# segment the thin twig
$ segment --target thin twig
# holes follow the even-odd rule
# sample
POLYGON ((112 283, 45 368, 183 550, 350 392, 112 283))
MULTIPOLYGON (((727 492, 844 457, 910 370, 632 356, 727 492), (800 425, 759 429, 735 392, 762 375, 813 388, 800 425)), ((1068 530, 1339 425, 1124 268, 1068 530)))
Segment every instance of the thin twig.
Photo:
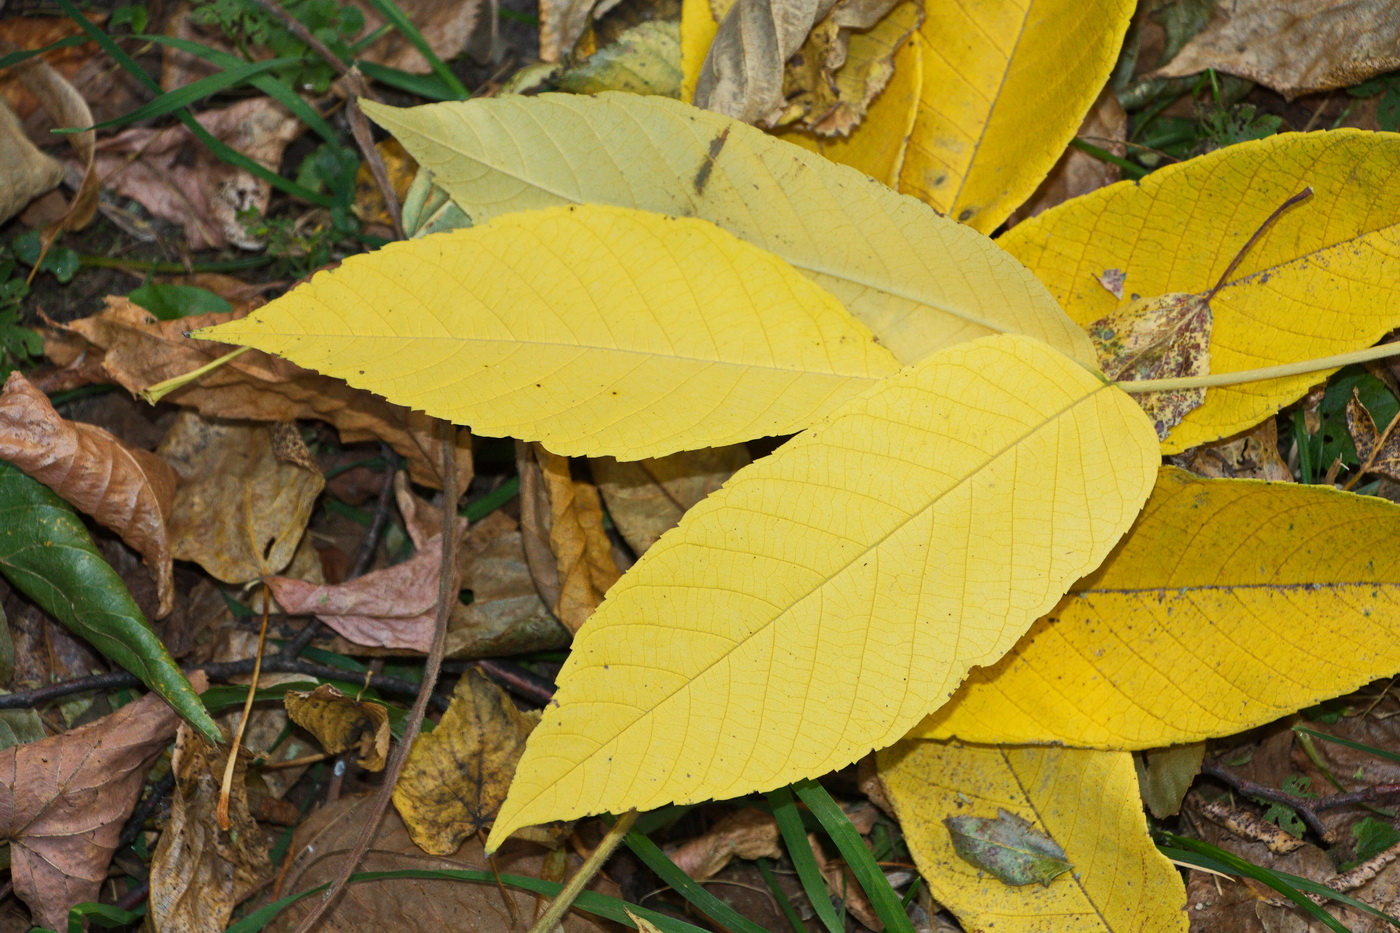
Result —
POLYGON ((373 563, 381 539, 387 525, 393 501, 394 480, 397 472, 394 453, 388 445, 381 443, 381 457, 385 460, 386 466, 371 523, 363 539, 350 575, 351 580, 367 573, 373 563))
POLYGON ((264 581, 262 591, 263 610, 254 659, 254 666, 238 725, 234 732, 224 770, 216 807, 216 822, 220 829, 227 832, 232 824, 229 814, 230 801, 237 760, 255 699, 264 658, 272 591, 264 581))
POLYGON ((495 682, 517 696, 541 705, 546 705, 554 698, 554 686, 543 678, 533 674, 518 665, 498 660, 482 659, 470 664, 495 682))
POLYGON ((1320 814, 1326 811, 1350 806, 1367 804, 1400 796, 1400 783, 1377 784, 1357 791, 1343 792, 1319 798, 1305 797, 1284 791, 1237 776, 1214 764, 1202 764, 1201 773, 1221 781, 1242 795, 1284 805, 1294 809, 1304 821, 1323 841, 1334 842, 1334 834, 1324 826, 1320 814))
POLYGON ((152 783, 149 793, 137 806, 127 821, 118 840, 117 851, 122 850, 133 843, 143 830, 145 822, 152 816, 175 785, 175 776, 173 770, 152 783))
POLYGON ((383 784, 373 800, 370 811, 352 849, 343 862, 339 873, 296 929, 294 933, 309 933, 332 905, 371 846, 390 801, 395 786, 421 727, 441 666, 446 645, 447 626, 456 595, 457 500, 456 427, 443 420, 439 425, 442 444, 442 520, 443 538, 435 634, 427 657, 421 689, 406 720, 403 736, 384 771, 383 784))

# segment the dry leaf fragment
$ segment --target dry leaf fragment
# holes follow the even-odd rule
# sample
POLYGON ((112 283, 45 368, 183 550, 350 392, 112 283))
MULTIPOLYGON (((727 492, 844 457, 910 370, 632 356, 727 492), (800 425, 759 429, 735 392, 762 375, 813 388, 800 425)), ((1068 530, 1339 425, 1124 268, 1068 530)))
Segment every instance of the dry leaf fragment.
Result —
MULTIPOLYGON (((0 752, 0 837, 9 842, 12 880, 15 894, 30 907, 36 925, 66 930, 68 908, 78 903, 96 900, 124 822, 134 806, 148 768, 173 737, 180 719, 160 697, 150 694, 105 717, 62 734, 0 752)), ((208 684, 198 671, 190 680, 198 692, 208 684)))
POLYGON ((1354 440, 1359 461, 1365 472, 1382 475, 1390 479, 1400 481, 1400 432, 1393 426, 1388 426, 1384 432, 1379 431, 1370 413, 1361 402, 1357 391, 1353 388, 1353 394, 1346 407, 1346 418, 1349 432, 1354 440))
POLYGON ((193 412, 181 412, 157 451, 184 480, 176 494, 168 528, 176 558, 195 561, 223 582, 242 584, 282 570, 290 563, 309 521, 314 504, 325 482, 319 472, 277 458, 271 429, 265 424, 207 419, 193 412))
POLYGON ((6 103, 0 101, 0 164, 4 166, 0 173, 0 223, 8 220, 23 209, 31 201, 58 185, 63 176, 63 169, 60 163, 36 147, 25 135, 18 119, 6 103))
POLYGON ((540 60, 550 64, 560 63, 574 47, 587 28, 593 10, 599 0, 542 0, 539 7, 540 31, 540 60))
POLYGON ((661 535, 679 521, 684 512, 720 487, 736 471, 752 461, 746 445, 737 445, 680 452, 666 457, 624 462, 611 458, 591 458, 590 466, 609 513, 622 536, 638 555, 644 553, 661 535))
POLYGON ((267 854, 272 841, 249 813, 245 773, 251 754, 240 748, 235 767, 228 810, 233 830, 221 832, 216 823, 215 814, 227 752, 210 745, 182 724, 170 764, 176 778, 169 825, 163 830, 151 863, 149 917, 152 933, 219 933, 228 925, 234 908, 259 886, 271 869, 267 854))
POLYGON ((1205 30, 1196 35, 1170 63, 1149 77, 1180 77, 1213 68, 1264 84, 1290 99, 1306 94, 1350 86, 1400 66, 1400 11, 1392 0, 1235 0, 1218 6, 1205 30))
POLYGON ((668 851, 670 859, 694 880, 702 882, 709 880, 725 868, 733 858, 749 859, 782 857, 779 828, 772 815, 751 807, 746 807, 727 815, 702 835, 668 851))
MULTIPOLYGON (((438 472, 441 457, 435 420, 333 379, 253 349, 165 397, 165 401, 193 408, 208 416, 273 422, 315 419, 333 424, 346 444, 364 440, 383 440, 406 459, 414 482, 441 488, 438 472)), ((185 338, 184 331, 240 318, 248 309, 161 322, 124 298, 108 297, 106 311, 45 333, 45 352, 56 365, 76 368, 82 380, 114 382, 135 395, 152 385, 202 367, 228 352, 229 346, 185 338)), ((459 489, 471 475, 470 434, 464 430, 458 432, 459 489)))
POLYGON ((466 839, 492 823, 504 799, 527 737, 539 720, 539 713, 521 713, 503 690, 475 671, 470 671, 458 681, 451 703, 434 732, 422 734, 415 743, 393 794, 393 801, 416 845, 434 855, 452 855, 466 839))
POLYGON ((1258 479, 1285 482, 1293 482, 1293 474, 1279 452, 1277 422, 1272 417, 1254 428, 1215 444, 1200 446, 1178 457, 1172 458, 1172 462, 1200 476, 1214 478, 1258 479))
POLYGON ((391 739, 387 711, 382 704, 357 700, 348 696, 332 685, 323 683, 313 691, 287 690, 282 701, 291 719, 314 735, 328 753, 337 754, 357 748, 360 756, 356 763, 367 771, 378 772, 385 767, 391 739))
POLYGON ((171 540, 167 529, 178 482, 175 472, 155 454, 128 446, 105 430, 92 425, 64 420, 44 395, 15 370, 9 377, 0 396, 0 456, 51 488, 73 506, 120 535, 125 542, 141 554, 157 585, 160 617, 170 613, 174 597, 171 540))

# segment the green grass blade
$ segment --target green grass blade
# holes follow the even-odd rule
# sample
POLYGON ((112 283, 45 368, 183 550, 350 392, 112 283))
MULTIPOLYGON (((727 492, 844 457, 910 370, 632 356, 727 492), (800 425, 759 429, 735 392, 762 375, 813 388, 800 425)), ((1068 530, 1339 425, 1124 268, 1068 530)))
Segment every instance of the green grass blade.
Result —
POLYGON ((163 116, 185 108, 196 102, 221 91, 243 84, 256 76, 280 67, 297 63, 296 59, 278 58, 259 62, 241 63, 163 94, 151 101, 122 116, 84 128, 69 127, 58 129, 54 133, 65 134, 112 128, 163 116))
POLYGON ((103 655, 135 675, 164 699, 208 740, 217 745, 224 739, 200 700, 132 598, 120 576, 101 556, 81 520, 67 503, 42 484, 6 461, 0 461, 0 574, 71 631, 85 639, 103 655))
POLYGON ((0 71, 51 51, 81 45, 91 40, 85 36, 70 36, 37 49, 17 51, 0 57, 0 71))
POLYGON ((456 99, 464 100, 470 97, 469 92, 431 48, 422 34, 393 0, 369 0, 370 5, 387 21, 402 33, 405 37, 427 60, 433 71, 456 96, 456 99))
MULTIPOLYGON (((339 139, 335 131, 319 112, 297 93, 284 81, 270 75, 260 75, 251 76, 248 83, 284 106, 324 140, 331 143, 338 143, 339 139)), ((135 38, 174 48, 226 69, 243 64, 242 60, 232 55, 193 41, 179 38, 153 35, 140 35, 135 38)))
POLYGON ((869 899, 876 914, 884 924, 887 933, 913 933, 913 927, 897 893, 893 889, 858 832, 845 814, 824 788, 814 781, 806 780, 792 785, 796 794, 816 817, 836 845, 869 899))
POLYGON ((1400 754, 1387 751, 1324 733, 1300 726, 1294 726, 1293 731, 1314 737, 1329 743, 1335 744, 1391 761, 1400 762, 1400 754))
POLYGON ((398 69, 367 61, 357 61, 356 65, 363 74, 372 79, 399 90, 435 101, 446 101, 462 99, 454 89, 448 86, 437 76, 418 75, 398 69))
POLYGON ((647 866, 706 917, 733 933, 768 933, 760 927, 742 916, 730 906, 716 897, 688 876, 658 847, 647 837, 633 830, 624 840, 626 844, 647 866))
POLYGON ((768 793, 773 814, 803 889, 819 918, 830 933, 844 933, 844 924, 833 907, 828 890, 808 841, 805 828, 790 788, 785 787, 768 793))
MULTIPOLYGON (((187 111, 177 111, 176 115, 191 132, 222 161, 243 169, 285 193, 328 209, 336 206, 335 199, 328 195, 320 194, 281 176, 214 137, 187 111)), ((60 9, 75 22, 115 61, 155 94, 162 94, 162 88, 138 64, 107 35, 84 17, 70 0, 55 0, 60 9)))
POLYGON ((763 878, 789 925, 793 933, 809 933, 797 909, 779 883, 776 876, 771 867, 770 860, 766 858, 758 858, 755 863, 760 874, 763 878))

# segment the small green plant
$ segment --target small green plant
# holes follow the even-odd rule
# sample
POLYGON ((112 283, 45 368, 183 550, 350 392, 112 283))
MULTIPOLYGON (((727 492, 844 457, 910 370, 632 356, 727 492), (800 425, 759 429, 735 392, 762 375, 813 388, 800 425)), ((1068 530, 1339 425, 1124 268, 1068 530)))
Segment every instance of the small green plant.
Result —
MULTIPOLYGON (((300 63, 279 76, 296 86, 318 94, 326 93, 335 74, 332 68, 263 7, 252 0, 198 0, 192 12, 192 20, 201 25, 217 27, 250 59, 253 47, 266 48, 273 56, 300 59, 300 63)), ((350 43, 364 29, 364 16, 356 6, 328 0, 290 0, 285 5, 288 12, 342 60, 354 58, 350 43)))

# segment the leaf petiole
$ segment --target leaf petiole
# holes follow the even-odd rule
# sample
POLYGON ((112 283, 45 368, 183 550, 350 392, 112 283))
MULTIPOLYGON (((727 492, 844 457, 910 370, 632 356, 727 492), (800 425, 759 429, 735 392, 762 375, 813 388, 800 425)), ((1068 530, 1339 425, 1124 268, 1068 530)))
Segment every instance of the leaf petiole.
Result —
POLYGON ((1391 343, 1352 352, 1273 366, 1223 373, 1213 373, 1199 376, 1114 382, 1123 391, 1134 394, 1201 388, 1221 387, 1336 369, 1348 365, 1400 355, 1400 343, 1391 343))

